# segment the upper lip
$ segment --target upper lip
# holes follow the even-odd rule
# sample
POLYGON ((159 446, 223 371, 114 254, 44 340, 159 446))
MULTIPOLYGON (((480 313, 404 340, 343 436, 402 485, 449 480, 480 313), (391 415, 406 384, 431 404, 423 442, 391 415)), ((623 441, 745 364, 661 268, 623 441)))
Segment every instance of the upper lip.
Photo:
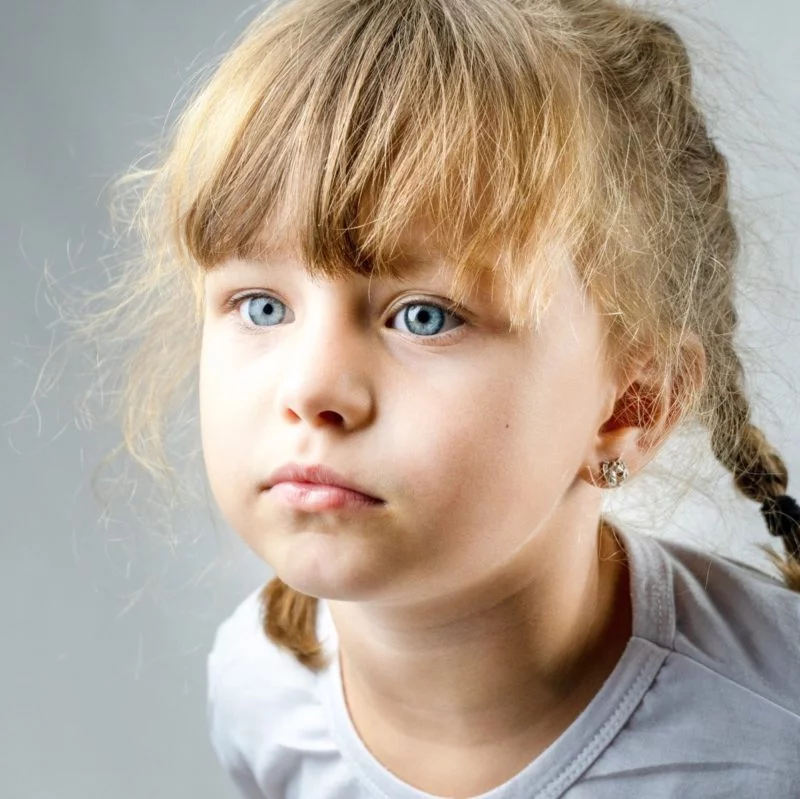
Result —
POLYGON ((271 488, 277 483, 290 481, 322 484, 340 487, 354 491, 375 499, 379 499, 355 482, 340 474, 331 468, 321 464, 315 464, 305 465, 293 463, 287 463, 276 470, 269 476, 267 488, 271 488))

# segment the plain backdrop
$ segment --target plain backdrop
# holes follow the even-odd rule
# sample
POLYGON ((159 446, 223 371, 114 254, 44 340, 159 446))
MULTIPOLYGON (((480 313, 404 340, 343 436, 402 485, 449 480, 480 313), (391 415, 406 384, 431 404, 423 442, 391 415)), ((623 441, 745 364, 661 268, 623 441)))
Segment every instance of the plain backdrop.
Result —
MULTIPOLYGON (((35 395, 38 374, 59 333, 42 288, 42 274, 102 276, 102 259, 110 254, 106 185, 140 155, 144 146, 178 110, 172 103, 195 70, 227 49, 258 8, 224 0, 196 3, 185 0, 74 0, 70 3, 2 0, 0 7, 0 275, 0 641, 0 796, 8 799, 221 799, 235 795, 208 742, 205 713, 205 658, 217 625, 247 593, 270 578, 271 572, 206 508, 176 512, 173 547, 148 532, 133 515, 102 516, 88 485, 94 464, 116 440, 113 429, 76 419, 69 402, 78 377, 69 370, 47 396, 35 395)), ((709 103, 712 126, 731 162, 735 205, 748 225, 745 265, 753 275, 742 283, 742 345, 748 347, 754 417, 784 454, 792 476, 800 473, 800 421, 795 374, 800 373, 798 291, 800 91, 800 6, 787 0, 697 2, 677 23, 697 52, 699 84, 709 103)), ((769 540, 757 507, 733 494, 728 475, 708 459, 705 489, 690 496, 655 531, 666 537, 681 537, 765 567, 752 542, 769 540)), ((653 525, 650 509, 637 518, 633 493, 612 498, 643 529, 653 525)), ((679 478, 690 465, 686 449, 664 452, 664 462, 679 478)), ((660 489, 641 481, 640 497, 657 503, 660 489)), ((678 14, 671 5, 655 4, 668 17, 678 14)))

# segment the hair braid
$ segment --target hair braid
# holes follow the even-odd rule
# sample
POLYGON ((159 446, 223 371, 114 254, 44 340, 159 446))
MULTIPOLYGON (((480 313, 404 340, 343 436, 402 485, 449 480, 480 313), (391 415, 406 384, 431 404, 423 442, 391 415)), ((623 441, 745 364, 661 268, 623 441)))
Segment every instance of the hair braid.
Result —
MULTIPOLYGON (((761 546, 778 569, 788 587, 800 591, 800 509, 791 497, 786 496, 788 484, 788 470, 783 460, 769 443, 761 430, 750 422, 750 407, 742 388, 744 371, 741 362, 732 345, 730 334, 723 348, 726 353, 725 363, 728 380, 728 390, 722 394, 723 400, 715 406, 716 419, 712 427, 711 446, 715 456, 732 474, 735 486, 743 495, 759 504, 771 534, 783 538, 787 554, 783 559, 768 545, 761 546)), ((735 309, 730 304, 727 315, 731 321, 731 335, 739 321, 735 309)))
POLYGON ((655 20, 646 23, 655 33, 652 43, 663 51, 671 79, 662 82, 666 88, 660 99, 658 119, 668 121, 659 126, 659 138, 666 149, 676 154, 675 166, 691 199, 688 206, 697 223, 699 252, 703 253, 701 267, 696 273, 695 293, 706 300, 689 305, 687 322, 693 329, 705 331, 704 348, 717 379, 709 382, 712 390, 705 395, 705 418, 711 430, 711 447, 716 457, 732 474, 736 488, 745 496, 759 504, 770 533, 783 539, 787 553, 784 559, 767 545, 762 546, 781 574, 787 587, 800 591, 800 508, 792 497, 787 496, 788 472, 784 462, 760 430, 750 422, 750 405, 743 390, 744 370, 732 341, 739 319, 734 304, 734 268, 739 252, 739 239, 729 206, 728 162, 710 134, 705 118, 693 98, 689 53, 679 35, 667 22, 655 20), (708 325, 699 324, 700 317, 717 320, 709 336, 708 325))
POLYGON ((316 626, 318 598, 304 594, 290 587, 278 577, 273 577, 260 592, 261 622, 264 632, 270 640, 294 656, 298 662, 314 672, 324 669, 329 663, 316 634, 316 626))

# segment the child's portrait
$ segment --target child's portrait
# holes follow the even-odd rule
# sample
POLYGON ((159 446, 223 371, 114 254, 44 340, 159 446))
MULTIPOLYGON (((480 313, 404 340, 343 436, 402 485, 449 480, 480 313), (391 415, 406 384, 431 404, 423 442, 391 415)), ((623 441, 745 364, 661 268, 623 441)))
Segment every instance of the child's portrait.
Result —
POLYGON ((574 0, 274 0, 249 6, 180 4, 9 11, 14 24, 4 32, 8 157, 5 317, 8 329, 5 567, 10 705, 3 722, 8 796, 219 797, 254 799, 647 799, 727 797, 786 799, 800 796, 800 471, 798 245, 800 103, 794 6, 574 0))

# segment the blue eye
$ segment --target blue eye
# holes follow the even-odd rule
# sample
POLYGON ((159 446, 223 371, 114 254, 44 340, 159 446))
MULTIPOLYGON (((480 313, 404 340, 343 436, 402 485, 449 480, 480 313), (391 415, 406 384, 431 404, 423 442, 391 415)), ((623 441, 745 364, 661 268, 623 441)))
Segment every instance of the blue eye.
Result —
POLYGON ((435 336, 441 333, 448 317, 464 322, 461 318, 441 306, 432 303, 412 302, 402 307, 397 315, 402 318, 407 329, 413 334, 425 337, 435 336))
MULTIPOLYGON (((465 319, 437 303, 413 301, 407 303, 398 310, 391 319, 402 318, 405 330, 419 337, 431 338, 441 335, 448 318, 454 319, 458 323, 443 333, 446 334, 465 324, 465 319)), ((263 293, 256 293, 238 297, 230 301, 229 306, 237 308, 247 327, 269 327, 281 324, 286 316, 287 306, 280 300, 269 294, 263 293)))
POLYGON ((259 326, 270 326, 281 323, 285 316, 285 304, 270 295, 260 294, 258 295, 250 295, 242 297, 237 300, 240 312, 247 322, 259 326))

